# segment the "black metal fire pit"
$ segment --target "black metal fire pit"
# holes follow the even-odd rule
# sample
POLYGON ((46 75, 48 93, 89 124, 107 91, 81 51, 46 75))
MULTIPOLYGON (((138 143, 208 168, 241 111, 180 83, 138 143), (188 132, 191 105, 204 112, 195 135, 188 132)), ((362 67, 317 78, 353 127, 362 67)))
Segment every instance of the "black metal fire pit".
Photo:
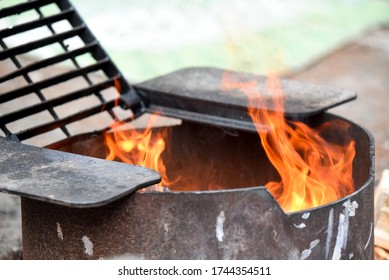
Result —
MULTIPOLYGON (((6 137, 0 139, 0 191, 20 195, 22 200, 23 257, 27 259, 92 259, 125 257, 153 259, 373 259, 373 214, 374 148, 372 136, 364 129, 349 121, 349 136, 356 140, 356 153, 353 163, 353 179, 356 186, 355 192, 332 203, 299 212, 285 213, 263 185, 278 176, 259 143, 258 136, 247 112, 247 97, 238 90, 221 91, 220 86, 225 70, 210 68, 189 68, 132 86, 122 76, 68 1, 42 1, 26 2, 0 10, 0 19, 33 10, 37 15, 35 19, 0 31, 0 62, 12 63, 16 68, 0 78, 0 83, 7 85, 20 78, 25 81, 25 85, 17 85, 6 90, 0 89, 0 106, 7 108, 7 104, 24 96, 34 95, 38 101, 34 105, 0 114, 0 127, 6 137), (207 191, 205 186, 196 191, 136 192, 160 181, 159 173, 146 168, 89 157, 105 157, 104 153, 98 154, 107 128, 77 136, 71 129, 73 124, 104 112, 114 121, 119 108, 131 109, 134 119, 145 113, 157 113, 183 120, 181 125, 172 127, 172 149, 175 159, 168 163, 171 170, 187 170, 191 160, 198 162, 199 177, 211 161, 225 187, 219 190, 207 191), (62 50, 60 54, 26 65, 20 63, 20 55, 53 44, 59 44, 62 50), (8 47, 5 38, 40 27, 48 28, 50 35, 18 46, 8 47), (62 61, 71 61, 73 70, 37 81, 31 78, 31 73, 53 66, 62 61), (69 115, 58 114, 60 107, 88 96, 93 96, 100 103, 69 115), (17 141, 28 142, 35 137, 45 137, 58 129, 64 140, 50 146, 60 151, 30 146, 17 141), (58 93, 53 98, 47 89, 76 78, 84 79, 85 86, 72 92, 58 93), (26 127, 26 119, 40 112, 46 112, 51 116, 46 122, 26 127), (76 49, 68 49, 66 39, 78 37, 84 45, 76 49), (58 33, 52 24, 63 20, 69 23, 70 29, 58 33), (80 65, 77 58, 86 53, 90 55, 94 62, 85 66, 80 65), (104 92, 109 89, 120 92, 120 99, 106 99, 104 92), (57 12, 46 17, 42 11, 46 5, 54 5, 57 12), (104 77, 97 82, 89 76, 98 70, 104 77)), ((284 80, 282 85, 285 96, 285 118, 303 121, 313 128, 327 121, 341 118, 324 112, 329 108, 355 98, 354 92, 284 80)), ((267 78, 244 73, 229 72, 238 81, 256 80, 262 86, 267 78)), ((343 135, 333 133, 326 136, 329 142, 342 141, 343 135)))

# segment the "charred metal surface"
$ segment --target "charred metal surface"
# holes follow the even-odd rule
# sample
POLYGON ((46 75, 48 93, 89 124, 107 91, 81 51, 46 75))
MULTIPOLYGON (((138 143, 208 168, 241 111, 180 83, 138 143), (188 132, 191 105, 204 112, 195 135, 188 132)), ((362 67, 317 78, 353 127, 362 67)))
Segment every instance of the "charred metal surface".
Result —
POLYGON ((127 258, 164 259, 373 259, 373 228, 371 194, 374 182, 370 182, 354 195, 327 206, 304 212, 285 215, 265 188, 254 188, 230 191, 191 193, 137 193, 106 206, 92 209, 79 209, 60 206, 28 199, 22 199, 23 225, 23 246, 25 259, 94 259, 127 258))
MULTIPOLYGON (((254 95, 260 93, 265 102, 270 110, 276 110, 271 101, 272 95, 266 84, 268 78, 261 76, 245 73, 229 71, 221 69, 205 67, 201 68, 189 68, 177 71, 136 85, 136 89, 146 102, 146 110, 150 112, 156 112, 181 119, 243 129, 252 130, 253 126, 247 112, 247 93, 254 95), (239 83, 240 89, 223 89, 229 83, 239 83), (241 90, 244 87, 246 94, 241 90), (252 81, 258 82, 253 85, 252 81)), ((319 114, 328 109, 356 98, 356 94, 352 91, 303 83, 291 80, 281 80, 281 85, 284 97, 285 107, 285 116, 294 119, 300 119, 319 114)))
MULTIPOLYGON (((357 141, 354 165, 354 180, 358 189, 350 195, 330 204, 300 212, 285 214, 274 199, 263 186, 228 190, 154 193, 135 193, 102 207, 80 209, 27 199, 22 199, 24 257, 28 259, 93 259, 106 258, 185 259, 373 259, 373 219, 374 143, 370 134, 353 123, 350 132, 357 141)), ((323 122, 336 117, 324 114, 323 122)))
POLYGON ((67 153, 34 147, 5 139, 0 137, 0 191, 59 204, 75 207, 88 207, 101 206, 126 195, 140 188, 152 185, 160 181, 160 175, 156 172, 147 168, 67 153))

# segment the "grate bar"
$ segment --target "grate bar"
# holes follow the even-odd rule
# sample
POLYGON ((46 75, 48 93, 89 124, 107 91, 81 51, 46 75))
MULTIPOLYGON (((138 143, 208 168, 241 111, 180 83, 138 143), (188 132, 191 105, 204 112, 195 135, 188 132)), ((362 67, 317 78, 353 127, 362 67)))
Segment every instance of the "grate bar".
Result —
POLYGON ((47 108, 52 108, 59 105, 62 105, 68 102, 90 95, 98 91, 103 90, 109 87, 114 86, 115 81, 119 77, 115 77, 108 80, 88 87, 80 90, 75 91, 66 95, 37 104, 17 111, 15 111, 0 117, 0 123, 6 124, 25 117, 47 110, 47 108))
POLYGON ((55 56, 36 62, 30 64, 26 66, 20 68, 1 77, 0 78, 0 83, 17 77, 30 72, 58 63, 64 61, 68 59, 72 59, 80 55, 93 51, 93 49, 97 47, 97 43, 95 42, 83 47, 55 56))
POLYGON ((74 10, 67 10, 54 15, 45 17, 32 21, 15 26, 14 27, 0 30, 0 37, 4 38, 20 33, 51 24, 53 24, 62 20, 69 18, 74 12, 74 10))
POLYGON ((4 132, 6 136, 9 136, 13 134, 7 129, 8 128, 4 125, 6 124, 0 123, 0 129, 4 132))
POLYGON ((38 40, 34 41, 15 47, 4 50, 0 53, 0 60, 3 60, 11 56, 15 56, 21 54, 26 53, 32 50, 40 48, 57 42, 63 40, 79 35, 85 30, 85 25, 84 25, 73 28, 72 30, 60 33, 38 40))
POLYGON ((37 9, 46 5, 51 4, 54 2, 51 0, 30 0, 30 1, 17 4, 16 5, 5 8, 0 9, 0 19, 7 16, 17 15, 30 10, 37 9))
POLYGON ((55 121, 57 122, 52 122, 34 127, 26 130, 21 131, 15 134, 18 138, 21 141, 35 136, 55 129, 60 126, 64 126, 68 124, 88 117, 99 113, 103 111, 109 110, 117 106, 118 100, 113 100, 105 103, 77 113, 62 119, 55 121))
POLYGON ((77 69, 73 71, 58 75, 48 79, 44 80, 31 84, 25 86, 8 92, 0 96, 0 103, 6 102, 14 99, 28 94, 57 84, 71 79, 79 76, 85 74, 99 70, 101 70, 109 64, 110 60, 106 58, 94 64, 89 66, 77 69))

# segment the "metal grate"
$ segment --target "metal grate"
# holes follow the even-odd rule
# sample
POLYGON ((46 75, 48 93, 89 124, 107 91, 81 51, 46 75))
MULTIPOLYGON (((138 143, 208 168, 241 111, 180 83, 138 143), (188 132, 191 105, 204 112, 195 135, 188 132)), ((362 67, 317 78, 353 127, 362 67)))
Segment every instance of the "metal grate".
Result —
POLYGON ((44 137, 49 133, 54 133, 57 137, 53 141, 64 139, 81 132, 75 129, 77 122, 84 120, 88 124, 88 119, 94 116, 100 117, 87 125, 90 130, 100 130, 106 128, 114 118, 123 118, 117 115, 122 111, 117 105, 127 109, 132 109, 132 113, 136 115, 141 112, 140 100, 132 87, 124 78, 68 0, 36 0, 21 3, 0 9, 0 22, 6 23, 7 27, 0 25, 0 129, 5 136, 16 135, 20 141, 28 141, 38 136, 44 137), (77 104, 74 100, 84 100, 77 104), (120 89, 121 98, 118 99, 120 89), (129 102, 134 105, 128 106, 129 102))

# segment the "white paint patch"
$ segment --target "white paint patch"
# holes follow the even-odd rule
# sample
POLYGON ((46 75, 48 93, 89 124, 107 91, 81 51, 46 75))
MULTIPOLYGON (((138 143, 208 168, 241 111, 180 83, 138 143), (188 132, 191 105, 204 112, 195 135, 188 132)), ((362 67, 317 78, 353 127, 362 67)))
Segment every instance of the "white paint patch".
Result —
POLYGON ((326 259, 328 259, 329 255, 330 244, 332 239, 333 232, 334 214, 334 210, 335 209, 331 208, 329 214, 328 221, 327 232, 327 236, 325 249, 326 251, 326 259))
POLYGON ((320 242, 320 240, 318 239, 315 240, 310 243, 310 245, 309 249, 307 249, 303 250, 301 254, 300 259, 303 260, 309 257, 312 252, 312 251, 320 242))
POLYGON ((61 224, 57 222, 56 225, 57 223, 57 235, 60 240, 63 241, 63 234, 62 229, 60 225, 61 224))
POLYGON ((365 251, 366 250, 370 242, 373 231, 373 221, 371 224, 369 236, 367 241, 364 247, 365 251))
POLYGON ((310 215, 310 212, 305 212, 302 216, 303 219, 308 219, 310 215))
POLYGON ((295 227, 301 229, 305 228, 307 226, 303 223, 296 225, 295 223, 294 225, 295 227))
POLYGON ((310 248, 312 249, 316 247, 320 242, 320 240, 318 239, 315 240, 310 243, 310 248))
POLYGON ((225 215, 224 211, 221 211, 217 218, 216 223, 216 237, 219 242, 222 242, 223 240, 224 234, 223 227, 225 219, 225 215))
POLYGON ((352 253, 349 254, 349 259, 352 259, 354 256, 354 254, 352 253))
POLYGON ((355 201, 354 201, 350 203, 350 202, 348 199, 343 205, 349 213, 349 216, 355 216, 356 209, 359 207, 358 203, 355 201))
POLYGON ((307 249, 303 250, 302 254, 301 252, 300 260, 304 260, 304 259, 308 258, 312 251, 311 249, 307 249))
POLYGON ((344 237, 345 231, 345 215, 341 213, 339 216, 338 233, 336 238, 336 242, 332 258, 334 260, 339 260, 341 256, 341 250, 343 246, 344 237))
POLYGON ((169 225, 168 223, 164 223, 163 225, 164 231, 164 239, 167 240, 169 239, 169 225))
POLYGON ((355 215, 356 210, 359 206, 356 201, 350 202, 350 200, 348 200, 343 203, 343 205, 345 208, 342 213, 339 214, 339 220, 338 231, 332 259, 337 260, 339 260, 341 256, 341 250, 346 248, 348 236, 349 222, 350 217, 356 216, 355 215))
POLYGON ((85 253, 89 256, 93 256, 93 244, 89 238, 85 234, 82 238, 83 244, 84 242, 85 253))
MULTIPOLYGON (((349 198, 348 200, 347 199, 343 204, 344 210, 342 211, 344 212, 339 214, 339 218, 338 233, 336 236, 336 241, 333 254, 332 257, 333 260, 339 260, 341 256, 342 249, 346 249, 347 243, 348 234, 348 230, 350 219, 350 217, 354 217, 355 213, 359 206, 357 202, 356 201, 350 202, 349 198)), ((368 242, 370 242, 370 236, 368 242)))
POLYGON ((164 223, 164 230, 166 234, 169 233, 169 225, 166 223, 164 223))

